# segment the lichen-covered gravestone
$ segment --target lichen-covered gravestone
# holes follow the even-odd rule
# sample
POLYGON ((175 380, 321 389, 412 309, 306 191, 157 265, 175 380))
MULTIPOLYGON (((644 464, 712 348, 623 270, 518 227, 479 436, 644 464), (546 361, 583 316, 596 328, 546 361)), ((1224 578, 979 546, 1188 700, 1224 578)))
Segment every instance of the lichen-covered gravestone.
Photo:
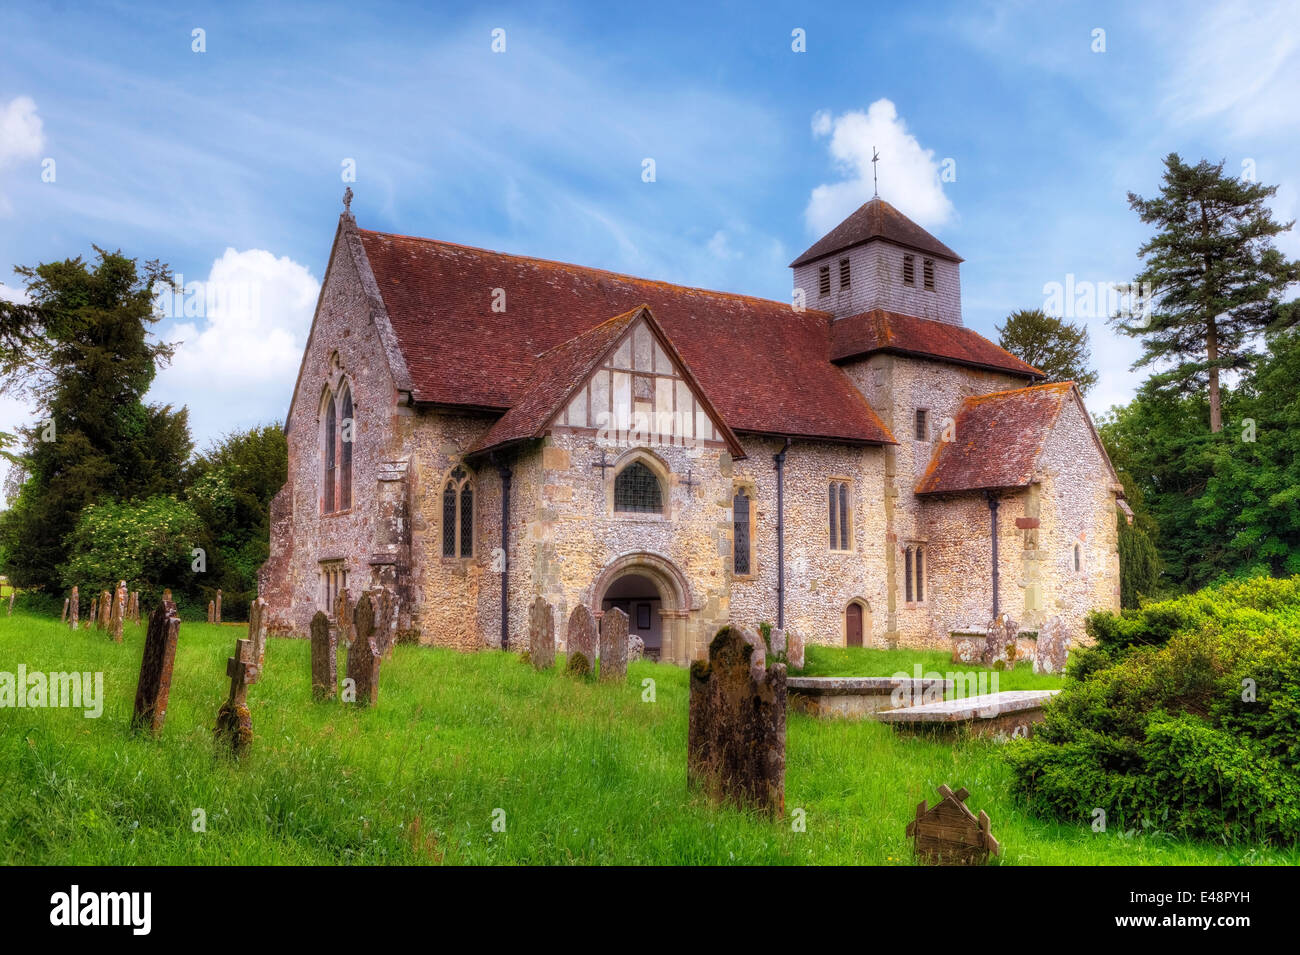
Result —
POLYGON ((247 688, 260 679, 260 670, 254 657, 252 643, 247 639, 239 639, 236 643, 236 656, 228 659, 227 674, 231 679, 230 695, 219 711, 214 733, 218 746, 237 756, 242 755, 251 744, 253 736, 250 712, 247 705, 247 688))
POLYGON ((61 625, 67 622, 68 611, 70 602, 69 598, 65 598, 61 616, 61 625))
POLYGON ((218 624, 222 623, 222 592, 219 588, 216 593, 214 608, 215 617, 214 618, 214 622, 218 624))
POLYGON ((160 603, 149 620, 142 658, 132 721, 132 729, 146 729, 155 736, 162 730, 165 720, 179 631, 180 621, 174 604, 168 600, 160 603))
POLYGON ((1018 623, 1007 614, 1001 614, 989 624, 980 662, 985 666, 997 669, 1008 668, 1014 666, 1017 650, 1018 623))
POLYGON ((767 667, 765 643, 757 634, 725 626, 710 643, 708 660, 691 664, 688 739, 687 784, 703 790, 715 801, 728 801, 776 815, 783 814, 787 693, 785 664, 777 663, 767 667))
POLYGON ((126 610, 127 587, 125 581, 120 581, 113 596, 110 612, 109 628, 112 639, 116 642, 122 642, 123 636, 123 626, 126 610))
POLYGON ((617 682, 626 680, 628 648, 628 636, 629 620, 627 614, 617 607, 603 614, 600 631, 600 659, 599 678, 601 682, 617 682))
POLYGON ((70 629, 76 630, 79 623, 79 588, 74 585, 71 591, 68 622, 70 629))
POLYGON ((643 639, 636 635, 630 635, 628 639, 628 662, 640 660, 644 657, 645 651, 645 645, 643 639))
POLYGON ((110 592, 106 590, 101 592, 98 603, 97 617, 96 622, 96 628, 100 630, 108 630, 110 621, 112 599, 110 592))
POLYGON ((254 654, 253 658, 260 669, 264 667, 267 644, 267 632, 268 622, 266 618, 266 608, 267 604, 264 598, 258 597, 249 606, 248 638, 251 642, 254 654))
POLYGON ((382 656, 375 642, 374 636, 376 627, 374 606, 370 594, 366 593, 358 599, 353 618, 353 641, 348 651, 347 662, 347 678, 352 681, 352 688, 355 695, 354 702, 364 705, 374 705, 377 701, 380 667, 382 656))
POLYGON ((333 610, 337 629, 337 646, 345 648, 351 644, 351 630, 354 608, 347 588, 341 588, 337 594, 333 610))
POLYGON ((529 641, 529 660, 538 671, 552 669, 555 661, 555 637, 554 614, 549 604, 539 595, 535 600, 530 610, 529 641))
POLYGON ((319 701, 334 699, 337 689, 336 638, 325 613, 318 611, 312 619, 310 627, 311 639, 311 665, 313 698, 319 701))
POLYGON ((1037 673, 1061 673, 1064 669, 1067 661, 1070 642, 1069 630, 1064 620, 1058 615, 1050 618, 1039 628, 1033 669, 1037 673))
POLYGON ((592 672, 596 655, 597 631, 595 619, 585 605, 579 603, 570 615, 566 633, 567 662, 565 671, 585 676, 592 672))
POLYGON ((396 642, 396 601, 392 593, 383 587, 368 592, 371 598, 374 616, 374 628, 373 640, 381 658, 390 659, 396 642))

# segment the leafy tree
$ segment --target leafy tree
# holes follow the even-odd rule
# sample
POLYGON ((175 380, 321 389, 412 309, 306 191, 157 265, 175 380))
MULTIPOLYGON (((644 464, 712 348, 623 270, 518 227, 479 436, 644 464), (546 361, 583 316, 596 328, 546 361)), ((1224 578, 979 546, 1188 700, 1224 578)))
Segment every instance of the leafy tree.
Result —
POLYGON ((10 578, 21 587, 58 587, 69 553, 67 540, 84 508, 107 498, 124 500, 182 492, 185 463, 191 451, 187 412, 141 402, 160 364, 169 359, 172 347, 149 339, 148 327, 157 320, 153 305, 155 287, 170 280, 165 266, 153 261, 138 269, 135 260, 97 248, 93 268, 79 258, 16 269, 25 279, 30 302, 22 306, 9 302, 0 314, 0 391, 23 394, 37 401, 43 421, 22 431, 25 449, 19 464, 28 475, 12 507, 0 519, 0 546, 10 578))
POLYGON ((1014 311, 1002 326, 996 326, 1001 347, 1044 372, 1050 381, 1074 381, 1084 395, 1097 383, 1098 374, 1089 367, 1091 359, 1088 330, 1084 326, 1071 323, 1059 317, 1049 316, 1039 309, 1014 311))
POLYGON ((269 555, 269 503, 287 480, 287 446, 281 425, 265 425, 226 436, 198 458, 191 471, 188 498, 206 528, 205 544, 208 554, 208 570, 200 586, 206 591, 223 589, 223 601, 233 615, 241 614, 256 595, 258 570, 269 555))
POLYGON ((169 496, 160 495, 130 503, 109 500, 85 507, 69 540, 70 558, 60 570, 64 587, 79 585, 89 596, 100 590, 112 590, 120 579, 141 590, 151 604, 160 598, 165 588, 185 589, 192 579, 191 550, 202 529, 200 520, 189 505, 169 496))
POLYGON ((1145 223, 1157 225, 1157 233, 1138 250, 1146 266, 1137 277, 1138 286, 1151 289, 1150 314, 1119 315, 1110 320, 1125 333, 1143 339, 1143 355, 1133 367, 1171 364, 1151 379, 1159 387, 1171 387, 1181 392, 1208 392, 1210 431, 1217 433, 1222 429, 1221 372, 1248 369, 1257 358, 1256 341, 1265 329, 1275 331, 1296 322, 1297 310, 1280 302, 1285 287, 1300 278, 1300 263, 1287 261, 1273 246, 1272 238, 1292 226, 1274 221, 1265 203, 1278 189, 1223 175, 1224 163, 1201 162, 1190 167, 1174 152, 1166 158, 1161 195, 1150 200, 1129 192, 1129 203, 1145 223))

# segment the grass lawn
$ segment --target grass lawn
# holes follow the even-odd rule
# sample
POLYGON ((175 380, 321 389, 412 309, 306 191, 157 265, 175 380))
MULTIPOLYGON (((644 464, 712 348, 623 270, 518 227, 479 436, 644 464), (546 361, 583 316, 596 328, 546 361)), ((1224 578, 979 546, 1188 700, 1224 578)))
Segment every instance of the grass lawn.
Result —
MULTIPOLYGON (((214 759, 210 727, 229 688, 224 665, 244 627, 183 623, 165 732, 158 741, 128 734, 144 631, 128 623, 122 646, 93 630, 71 633, 52 620, 18 614, 0 620, 0 671, 103 671, 106 702, 98 720, 71 709, 0 709, 0 864, 664 863, 671 864, 910 863, 904 829, 921 797, 933 801, 938 783, 968 787, 971 807, 989 812, 1007 864, 1103 864, 1298 863, 1298 853, 1179 841, 1156 833, 1128 838, 1031 818, 1008 795, 1010 776, 995 742, 904 738, 876 722, 824 722, 792 712, 788 728, 786 806, 806 811, 806 830, 707 804, 685 790, 686 671, 645 661, 632 664, 627 685, 605 686, 535 672, 513 655, 400 647, 383 667, 377 708, 311 702, 307 641, 272 640, 263 681, 248 694, 257 740, 242 763, 214 759), (642 702, 642 681, 655 680, 656 701, 642 702), (206 832, 191 831, 196 808, 206 813, 206 832), (496 809, 505 811, 505 832, 492 831, 496 809)), ((920 661, 927 670, 949 670, 943 654, 811 649, 808 671, 887 675, 920 661)), ((1002 675, 1004 689, 1045 685, 1019 670, 1002 675)))

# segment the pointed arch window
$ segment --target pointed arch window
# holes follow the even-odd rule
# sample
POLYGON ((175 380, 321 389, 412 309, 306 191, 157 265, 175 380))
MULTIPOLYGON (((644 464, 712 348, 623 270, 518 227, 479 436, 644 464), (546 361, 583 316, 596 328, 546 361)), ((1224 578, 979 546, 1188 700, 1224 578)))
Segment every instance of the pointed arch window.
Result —
POLYGON ((751 499, 744 488, 737 490, 733 500, 733 572, 737 575, 747 575, 751 573, 751 499))
POLYGON ((850 549, 850 532, 851 520, 848 483, 841 481, 830 482, 828 499, 829 507, 829 549, 846 551, 850 549))
POLYGON ((467 558, 472 556, 474 536, 474 489, 471 475, 460 465, 453 469, 444 485, 442 501, 442 556, 448 558, 467 558))
POLYGON ((614 510, 620 512, 647 513, 663 513, 663 498, 662 489, 658 478, 650 468, 640 461, 633 461, 615 476, 614 491, 614 510))
POLYGON ((337 463, 336 457, 337 447, 336 442, 337 432, 336 408, 334 398, 330 394, 326 407, 323 438, 322 513, 328 514, 335 511, 337 463))
POLYGON ((339 455, 338 494, 338 509, 343 510, 350 509, 352 501, 352 476, 353 442, 355 424, 353 414, 353 405, 350 389, 345 386, 342 395, 339 428, 340 449, 339 455))

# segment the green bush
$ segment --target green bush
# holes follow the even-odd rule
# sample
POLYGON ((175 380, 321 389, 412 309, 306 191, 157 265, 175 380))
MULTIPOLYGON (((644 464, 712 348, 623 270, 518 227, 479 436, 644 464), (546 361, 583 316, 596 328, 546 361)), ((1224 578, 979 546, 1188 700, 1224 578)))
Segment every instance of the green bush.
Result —
POLYGON ((111 501, 85 507, 69 540, 71 557, 60 571, 66 587, 79 586, 84 601, 102 590, 112 590, 119 580, 126 580, 131 588, 140 590, 147 605, 154 605, 166 588, 182 589, 190 585, 194 575, 191 568, 192 550, 202 531, 202 524, 190 506, 169 496, 155 496, 142 501, 126 503, 111 501))
POLYGON ((1150 606, 1136 613, 1093 617, 1092 631, 1111 642, 1079 652, 1071 663, 1063 691, 1049 707, 1033 738, 1007 748, 1019 792, 1039 814, 1088 823, 1096 809, 1105 810, 1109 827, 1154 829, 1184 835, 1293 845, 1300 841, 1300 579, 1245 581, 1150 606))

